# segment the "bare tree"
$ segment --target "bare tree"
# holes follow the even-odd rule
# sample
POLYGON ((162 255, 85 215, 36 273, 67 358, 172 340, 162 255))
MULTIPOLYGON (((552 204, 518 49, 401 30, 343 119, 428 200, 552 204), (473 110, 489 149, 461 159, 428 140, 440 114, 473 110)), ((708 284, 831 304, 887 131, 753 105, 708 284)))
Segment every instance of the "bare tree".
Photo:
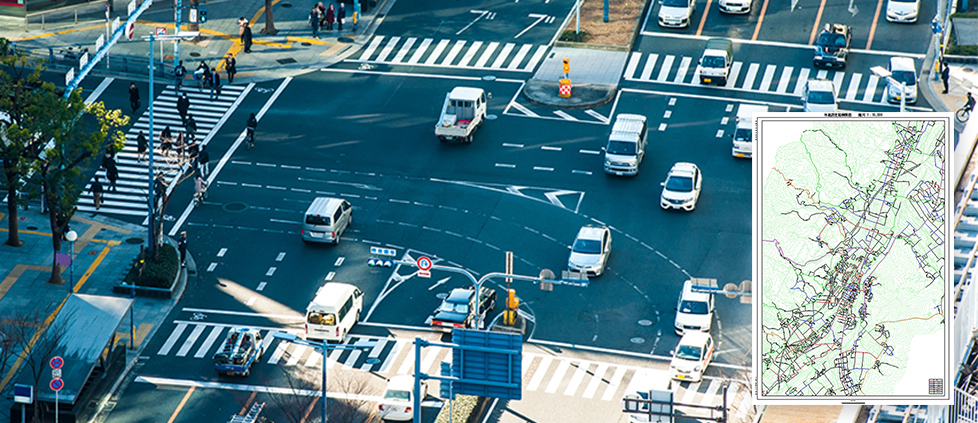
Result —
MULTIPOLYGON (((321 392, 321 376, 319 372, 302 372, 289 367, 280 367, 286 382, 286 390, 282 392, 267 392, 272 403, 289 423, 312 422, 320 422, 320 413, 317 395, 321 392)), ((370 401, 364 399, 369 389, 369 374, 361 372, 345 372, 338 375, 332 375, 328 381, 328 389, 332 392, 341 392, 347 395, 343 399, 330 398, 327 402, 329 423, 361 423, 371 421, 370 401)))
POLYGON ((737 420, 735 417, 740 408, 740 404, 744 401, 751 401, 754 386, 754 374, 751 361, 751 348, 747 351, 737 364, 741 366, 744 370, 735 370, 730 374, 725 370, 721 371, 725 377, 731 378, 731 383, 730 390, 735 383, 738 388, 736 394, 732 397, 728 399, 728 403, 735 405, 727 410, 731 422, 752 422, 757 413, 756 408, 752 403, 747 409, 746 416, 741 420, 737 420))
MULTIPOLYGON (((63 322, 70 321, 70 316, 63 315, 59 323, 46 323, 48 309, 35 308, 28 311, 13 313, 10 319, 5 319, 2 329, 10 339, 12 349, 10 354, 18 353, 22 359, 23 373, 28 375, 35 392, 39 392, 41 378, 49 360, 54 356, 59 343, 66 333, 66 327, 63 322)), ((35 401, 32 405, 33 409, 33 421, 38 422, 42 421, 39 401, 35 401)))

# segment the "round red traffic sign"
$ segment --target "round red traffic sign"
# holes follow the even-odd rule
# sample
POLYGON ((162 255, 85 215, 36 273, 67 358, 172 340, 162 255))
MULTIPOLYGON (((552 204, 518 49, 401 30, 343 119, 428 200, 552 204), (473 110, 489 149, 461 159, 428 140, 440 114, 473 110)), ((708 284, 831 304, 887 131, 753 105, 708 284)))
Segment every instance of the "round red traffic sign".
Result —
POLYGON ((54 356, 50 361, 50 367, 53 369, 59 369, 63 366, 64 362, 63 358, 59 356, 54 356))
POLYGON ((61 390, 63 388, 64 384, 63 380, 59 378, 55 378, 51 380, 50 387, 52 390, 57 391, 61 390))
POLYGON ((431 269, 432 267, 432 260, 427 257, 421 256, 423 257, 418 258, 417 261, 417 265, 419 269, 423 271, 427 271, 431 269))

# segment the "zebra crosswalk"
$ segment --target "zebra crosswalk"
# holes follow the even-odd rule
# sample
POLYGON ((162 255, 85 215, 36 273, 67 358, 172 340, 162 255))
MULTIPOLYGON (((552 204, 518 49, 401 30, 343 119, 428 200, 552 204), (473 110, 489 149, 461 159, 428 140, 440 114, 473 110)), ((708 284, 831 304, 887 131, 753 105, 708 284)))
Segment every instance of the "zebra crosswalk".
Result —
POLYGON ((475 41, 406 37, 391 37, 379 35, 372 38, 358 58, 345 60, 351 62, 459 68, 503 70, 522 72, 532 72, 547 52, 549 46, 543 45, 475 41))
MULTIPOLYGON (((524 391, 583 398, 588 400, 619 401, 626 393, 635 391, 641 375, 650 370, 642 367, 523 351, 522 374, 524 391)), ((346 343, 373 342, 375 346, 368 350, 333 350, 326 356, 326 369, 354 369, 379 373, 387 377, 414 373, 415 349, 412 339, 403 338, 349 335, 346 343)), ((171 356, 196 359, 210 359, 229 329, 237 326, 230 324, 188 321, 175 321, 176 325, 156 352, 156 356, 171 356)), ((283 329, 250 326, 261 333, 265 350, 262 360, 268 365, 301 366, 319 368, 323 365, 321 352, 305 346, 280 340, 271 335, 283 329)), ((722 402, 723 380, 710 378, 698 383, 673 382, 674 400, 681 404, 716 405, 722 402)), ((440 362, 452 362, 451 349, 442 347, 427 347, 422 350, 420 371, 430 374, 439 374, 440 362)))
MULTIPOLYGON (((834 82, 839 100, 866 103, 886 103, 885 95, 886 81, 873 74, 868 75, 840 70, 829 70, 768 64, 739 62, 735 61, 732 65, 725 88, 748 91, 772 93, 793 96, 801 96, 806 81, 810 78, 830 79, 834 82)), ((695 58, 687 56, 663 55, 653 53, 631 52, 622 77, 629 81, 695 85, 700 85, 695 58)))
MULTIPOLYGON (((197 123, 197 140, 205 145, 249 91, 253 84, 245 86, 235 85, 224 85, 220 95, 211 100, 208 92, 187 85, 178 93, 173 85, 168 86, 154 102, 154 132, 153 137, 155 149, 154 171, 163 175, 169 185, 181 172, 177 154, 163 155, 159 149, 159 135, 166 126, 170 126, 173 135, 185 130, 175 104, 180 93, 186 93, 190 103, 189 113, 197 123)), ((115 191, 110 191, 104 169, 99 169, 94 176, 100 180, 105 190, 100 209, 96 210, 90 190, 92 181, 87 181, 78 203, 78 209, 82 211, 135 216, 146 216, 149 187, 148 175, 149 167, 145 157, 138 161, 136 140, 141 130, 149 140, 149 112, 147 107, 137 121, 132 124, 126 136, 125 148, 116 154, 116 161, 119 174, 115 191)))

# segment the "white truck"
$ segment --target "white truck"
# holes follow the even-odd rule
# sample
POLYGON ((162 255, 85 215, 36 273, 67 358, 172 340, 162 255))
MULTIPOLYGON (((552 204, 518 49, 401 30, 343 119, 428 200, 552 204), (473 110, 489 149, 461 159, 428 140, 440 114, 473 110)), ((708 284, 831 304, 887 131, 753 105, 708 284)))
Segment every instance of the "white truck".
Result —
POLYGON ((741 104, 737 110, 735 130, 731 136, 733 141, 732 154, 734 157, 747 158, 751 158, 753 149, 753 123, 752 116, 756 113, 765 113, 769 110, 768 106, 745 104, 741 104))
POLYGON ((435 134, 441 142, 451 141, 472 142, 474 133, 481 125, 486 117, 487 100, 483 89, 469 87, 456 87, 446 95, 440 118, 435 127, 435 134))
POLYGON ((721 86, 725 85, 731 69, 733 61, 733 44, 729 39, 721 38, 712 38, 707 41, 704 52, 698 63, 696 72, 699 76, 700 84, 710 84, 714 82, 721 86))

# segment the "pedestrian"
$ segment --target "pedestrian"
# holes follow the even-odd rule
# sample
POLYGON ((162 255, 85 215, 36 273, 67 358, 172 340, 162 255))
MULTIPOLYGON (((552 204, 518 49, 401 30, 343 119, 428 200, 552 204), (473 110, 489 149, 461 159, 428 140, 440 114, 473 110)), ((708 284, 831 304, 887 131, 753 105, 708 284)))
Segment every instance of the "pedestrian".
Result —
POLYGON ((202 145, 198 154, 197 159, 199 169, 201 174, 205 177, 209 174, 209 153, 206 148, 206 145, 202 145))
POLYGON ((319 10, 317 6, 313 6, 309 14, 309 23, 312 29, 313 38, 320 39, 319 33, 320 17, 319 10))
POLYGON ((332 30, 332 25, 335 19, 334 7, 332 3, 331 3, 326 11, 325 22, 326 20, 326 30, 332 30))
POLYGON ((241 41, 244 47, 244 53, 251 53, 252 37, 252 31, 249 22, 243 18, 241 18, 242 31, 241 36, 241 41))
POLYGON ((225 59, 225 67, 228 77, 228 83, 233 84, 234 75, 236 74, 236 59, 232 53, 228 53, 228 55, 225 59))
POLYGON ((181 237, 178 243, 178 248, 180 255, 180 259, 181 267, 186 267, 186 255, 188 243, 186 235, 186 231, 181 232, 181 237))
POLYGON ((187 120, 186 123, 186 131, 192 135, 195 135, 197 131, 197 125, 194 118, 192 114, 188 114, 187 120))
POLYGON ((99 180, 100 179, 96 176, 90 186, 89 192, 93 195, 93 199, 96 210, 100 209, 102 193, 103 193, 103 187, 99 180))
POLYGON ((199 149, 200 145, 197 141, 195 137, 191 137, 187 145, 187 149, 188 159, 193 162, 196 162, 199 153, 199 149))
POLYGON ((315 6, 318 10, 319 12, 320 20, 319 24, 320 28, 325 28, 326 25, 325 20, 326 12, 326 8, 323 4, 322 2, 318 2, 316 6, 315 6))
POLYGON ((129 90, 129 97, 132 109, 134 115, 138 109, 139 109, 141 105, 139 91, 135 84, 136 83, 131 83, 129 90))
POLYGON ((178 91, 181 89, 183 82, 185 78, 186 69, 183 64, 181 59, 178 65, 174 70, 175 77, 176 83, 176 88, 178 91))
POLYGON ((141 161, 143 157, 146 153, 148 148, 148 143, 143 131, 141 129, 136 139, 137 145, 137 160, 141 161))
POLYGON ((116 166, 116 164, 112 150, 112 147, 107 147, 104 154, 102 158, 101 167, 106 170, 110 168, 116 166))
POLYGON ((211 101, 215 99, 221 94, 220 81, 220 74, 216 70, 211 73, 210 86, 210 95, 211 101))
POLYGON ((336 16, 339 31, 343 31, 343 25, 346 15, 345 4, 341 2, 338 10, 336 16))
POLYGON ((943 89, 942 93, 948 93, 949 71, 949 65, 942 60, 941 63, 941 77, 943 84, 943 89))
POLYGON ((186 93, 183 93, 181 97, 177 101, 176 107, 183 123, 187 122, 186 121, 190 105, 190 103, 186 93))
MULTIPOLYGON (((173 147, 174 141, 174 137, 165 137, 165 138, 161 136, 161 141, 160 146, 161 154, 164 156, 169 156, 169 153, 173 147)), ((183 134, 179 134, 177 138, 180 138, 183 134)))
POLYGON ((106 175, 109 182, 109 189, 114 192, 117 191, 116 183, 119 176, 118 167, 114 165, 106 169, 106 175))

